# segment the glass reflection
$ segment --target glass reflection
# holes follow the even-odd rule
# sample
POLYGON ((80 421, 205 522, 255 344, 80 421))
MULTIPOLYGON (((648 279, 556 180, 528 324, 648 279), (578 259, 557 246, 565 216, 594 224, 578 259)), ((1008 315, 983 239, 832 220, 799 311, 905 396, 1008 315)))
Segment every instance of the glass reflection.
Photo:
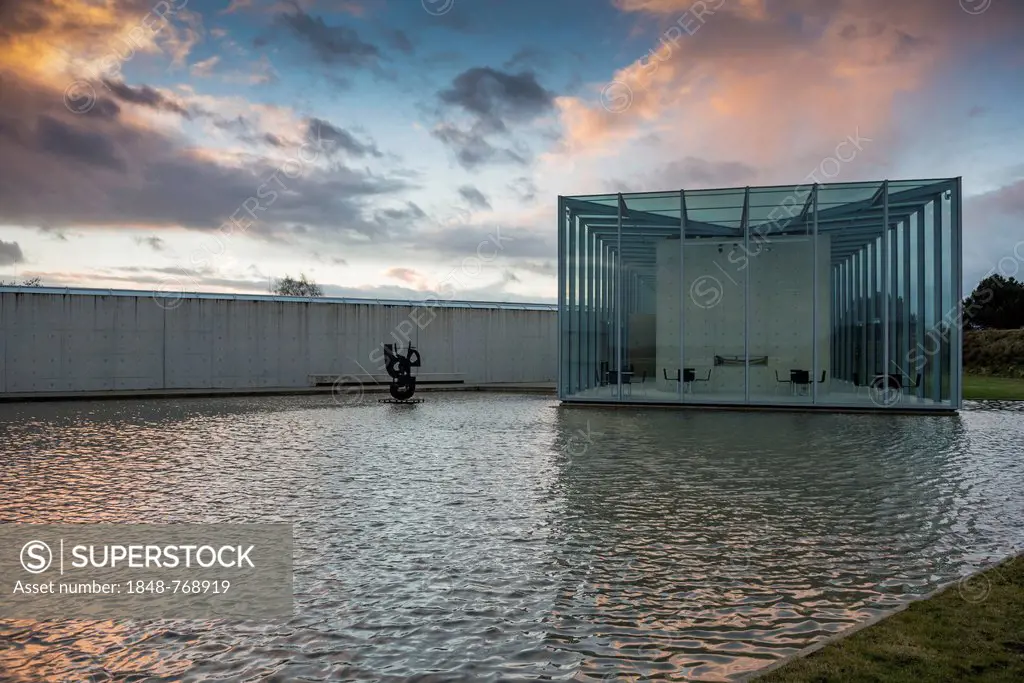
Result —
POLYGON ((561 198, 570 213, 559 266, 566 282, 560 395, 565 399, 594 402, 795 405, 886 410, 948 409, 959 405, 956 314, 960 291, 955 279, 960 267, 959 180, 943 179, 743 188, 561 198))

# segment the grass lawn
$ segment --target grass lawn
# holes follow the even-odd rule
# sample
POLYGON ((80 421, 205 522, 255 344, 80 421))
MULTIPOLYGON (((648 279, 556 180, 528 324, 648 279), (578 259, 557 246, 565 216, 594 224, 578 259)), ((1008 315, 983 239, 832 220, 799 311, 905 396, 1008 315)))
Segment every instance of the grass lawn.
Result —
POLYGON ((1024 379, 971 375, 963 375, 963 399, 972 400, 996 399, 1001 400, 1024 400, 1024 379))
POLYGON ((1024 681, 1024 556, 1017 557, 965 582, 951 587, 933 598, 911 604, 906 610, 756 679, 758 683, 862 681, 924 683, 935 681, 1024 681))

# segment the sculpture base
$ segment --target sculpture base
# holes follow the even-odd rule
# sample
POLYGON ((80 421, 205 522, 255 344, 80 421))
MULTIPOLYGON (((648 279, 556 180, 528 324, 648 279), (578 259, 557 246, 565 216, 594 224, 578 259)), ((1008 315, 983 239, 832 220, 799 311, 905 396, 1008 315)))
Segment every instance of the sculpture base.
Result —
POLYGON ((423 399, 408 399, 402 400, 391 398, 385 399, 378 399, 378 403, 393 404, 417 404, 425 402, 423 399))

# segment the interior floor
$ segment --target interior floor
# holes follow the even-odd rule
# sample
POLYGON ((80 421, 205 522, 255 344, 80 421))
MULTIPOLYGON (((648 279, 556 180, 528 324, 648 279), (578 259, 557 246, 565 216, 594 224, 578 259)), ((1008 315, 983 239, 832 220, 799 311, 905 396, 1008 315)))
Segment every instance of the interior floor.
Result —
MULTIPOLYGON (((817 402, 810 386, 793 388, 781 383, 776 391, 751 391, 749 403, 754 404, 807 405, 813 404, 874 406, 883 408, 895 405, 936 406, 948 406, 948 402, 941 403, 929 398, 918 397, 915 389, 907 388, 900 392, 892 391, 888 393, 863 387, 856 387, 850 382, 833 379, 817 385, 817 402)), ((742 386, 734 387, 702 387, 700 382, 695 382, 681 394, 674 381, 670 383, 649 379, 644 382, 636 381, 622 386, 622 400, 628 402, 638 402, 714 404, 733 403, 742 405, 747 402, 742 386)), ((611 384, 589 388, 572 394, 566 398, 612 401, 618 402, 616 385, 611 384)))

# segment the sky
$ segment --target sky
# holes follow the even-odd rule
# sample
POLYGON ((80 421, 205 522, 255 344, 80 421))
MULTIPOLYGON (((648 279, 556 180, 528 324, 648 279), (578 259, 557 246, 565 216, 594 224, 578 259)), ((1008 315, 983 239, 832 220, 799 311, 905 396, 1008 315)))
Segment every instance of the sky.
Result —
POLYGON ((557 195, 648 191, 882 179, 964 177, 964 292, 989 273, 1024 276, 1024 3, 1011 0, 366 0, 8 0, 0 3, 0 281, 37 277, 47 286, 266 294, 275 278, 305 274, 333 296, 554 302, 556 295, 557 195))

